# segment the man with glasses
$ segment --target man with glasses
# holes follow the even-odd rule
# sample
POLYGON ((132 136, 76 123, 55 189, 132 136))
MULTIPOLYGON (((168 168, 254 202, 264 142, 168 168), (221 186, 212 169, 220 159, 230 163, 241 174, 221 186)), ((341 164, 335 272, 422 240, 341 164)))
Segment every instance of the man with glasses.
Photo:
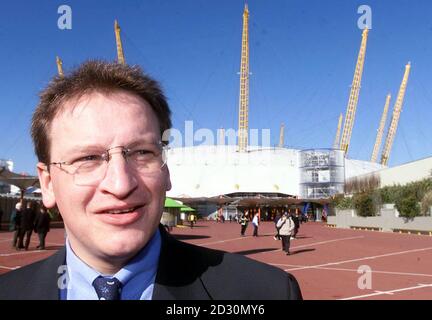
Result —
POLYGON ((240 256, 198 247, 175 240, 160 225, 166 191, 171 189, 170 175, 166 162, 166 144, 163 140, 171 126, 169 106, 158 84, 142 72, 140 68, 98 61, 88 61, 66 76, 54 78, 40 96, 40 102, 33 116, 31 132, 39 162, 37 166, 44 204, 48 209, 57 206, 63 218, 67 237, 65 247, 49 258, 0 277, 0 299, 96 299, 121 300, 182 299, 301 299, 300 289, 294 277, 278 269, 240 256))

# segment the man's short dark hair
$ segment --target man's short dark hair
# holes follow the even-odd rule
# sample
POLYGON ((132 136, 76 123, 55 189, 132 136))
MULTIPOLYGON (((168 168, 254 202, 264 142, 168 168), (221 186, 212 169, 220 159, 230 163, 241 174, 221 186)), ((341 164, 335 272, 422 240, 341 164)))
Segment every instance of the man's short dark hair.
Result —
POLYGON ((40 92, 40 101, 33 115, 31 129, 31 133, 34 145, 36 155, 39 161, 46 164, 50 163, 50 131, 53 120, 59 113, 67 102, 73 99, 78 99, 83 96, 95 92, 100 92, 107 95, 123 90, 136 95, 146 101, 150 105, 158 120, 160 129, 161 137, 165 131, 171 128, 171 113, 166 99, 158 82, 146 75, 139 66, 131 66, 110 62, 95 60, 90 60, 82 64, 68 74, 54 77, 45 89, 40 92))

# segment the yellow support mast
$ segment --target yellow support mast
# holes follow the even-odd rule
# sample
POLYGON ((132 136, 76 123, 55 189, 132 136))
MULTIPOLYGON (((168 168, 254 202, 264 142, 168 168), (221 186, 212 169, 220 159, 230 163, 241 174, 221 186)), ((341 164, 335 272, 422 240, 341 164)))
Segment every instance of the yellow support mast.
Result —
POLYGON ((284 123, 281 123, 280 132, 279 143, 278 147, 281 148, 285 147, 284 146, 284 123))
POLYGON ((242 47, 241 56, 240 81, 239 115, 239 123, 238 146, 238 152, 247 152, 248 142, 248 118, 249 96, 249 38, 248 33, 249 17, 249 13, 247 4, 246 3, 243 15, 242 47))
POLYGON ((62 64, 63 64, 62 60, 57 56, 56 57, 56 62, 58 71, 58 75, 62 77, 64 76, 62 64))
POLYGON ((114 26, 116 40, 117 50, 118 63, 125 65, 125 58, 124 56, 122 43, 120 33, 121 29, 116 19, 115 21, 114 26))
POLYGON ((343 114, 341 113, 339 117, 337 130, 336 133, 333 145, 333 149, 337 149, 339 148, 340 136, 342 124, 343 118, 343 114))
POLYGON ((371 158, 371 162, 376 162, 377 160, 378 154, 382 143, 382 139, 386 122, 387 118, 388 111, 391 98, 390 92, 387 96, 384 108, 377 133, 376 139, 371 158))
POLYGON ((387 165, 390 153, 396 133, 401 112, 404 98, 408 81, 411 65, 409 61, 405 68, 405 70, 403 78, 395 104, 394 108, 391 122, 388 131, 384 147, 381 158, 381 165, 387 165))
POLYGON ((368 30, 369 29, 365 28, 362 34, 362 38, 360 50, 359 52, 356 66, 350 93, 345 119, 340 148, 345 151, 345 156, 347 156, 354 122, 361 84, 362 75, 365 57, 368 34, 368 30))

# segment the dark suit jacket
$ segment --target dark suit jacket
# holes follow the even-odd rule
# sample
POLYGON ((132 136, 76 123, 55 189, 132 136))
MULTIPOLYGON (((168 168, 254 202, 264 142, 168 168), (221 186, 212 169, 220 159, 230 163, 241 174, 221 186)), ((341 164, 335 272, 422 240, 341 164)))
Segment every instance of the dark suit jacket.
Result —
POLYGON ((43 213, 39 212, 36 217, 34 225, 34 231, 38 233, 45 233, 49 232, 50 228, 50 217, 48 213, 47 212, 43 213))
MULTIPOLYGON (((205 248, 178 241, 169 234, 160 226, 162 241, 161 251, 153 295, 153 300, 169 300, 173 299, 188 300, 224 300, 236 300, 295 299, 303 299, 297 282, 293 276, 277 268, 238 255, 205 248)), ((0 276, 0 300, 9 299, 32 299, 55 300, 59 299, 58 279, 59 275, 58 271, 60 266, 65 264, 65 247, 55 254, 48 258, 0 276)))
POLYGON ((35 210, 32 208, 27 208, 22 211, 21 221, 20 221, 22 229, 28 231, 33 230, 34 226, 35 214, 35 210))

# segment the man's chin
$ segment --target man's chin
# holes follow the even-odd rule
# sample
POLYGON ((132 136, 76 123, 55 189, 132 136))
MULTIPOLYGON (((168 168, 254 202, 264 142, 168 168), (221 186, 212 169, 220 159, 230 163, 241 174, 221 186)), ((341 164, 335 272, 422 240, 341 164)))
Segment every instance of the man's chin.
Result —
POLYGON ((124 267, 128 262, 130 260, 141 250, 143 246, 136 245, 138 246, 130 246, 126 248, 124 247, 117 247, 109 246, 111 247, 100 248, 100 256, 108 265, 117 266, 120 268, 124 267))
POLYGON ((146 246, 150 239, 149 234, 140 234, 128 235, 127 238, 116 239, 112 239, 108 241, 104 241, 104 245, 99 247, 101 251, 107 258, 114 259, 129 259, 136 255, 138 252, 146 246))

